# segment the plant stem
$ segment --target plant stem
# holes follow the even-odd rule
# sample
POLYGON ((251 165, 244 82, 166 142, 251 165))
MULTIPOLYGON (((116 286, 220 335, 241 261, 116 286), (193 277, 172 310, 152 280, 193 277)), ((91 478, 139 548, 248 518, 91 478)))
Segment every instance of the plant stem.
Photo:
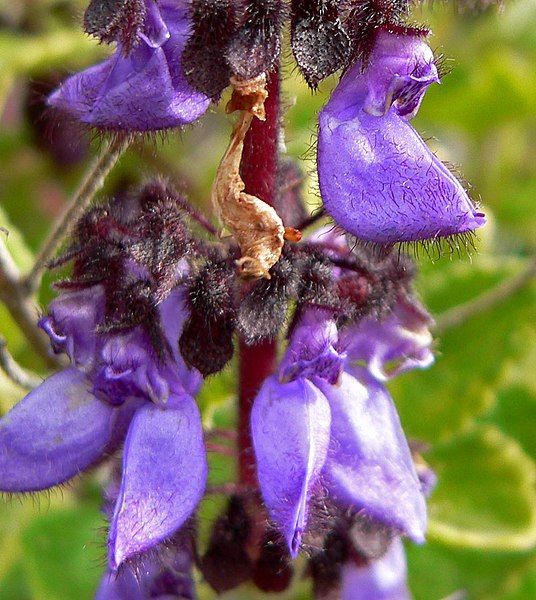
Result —
POLYGON ((22 291, 19 271, 4 243, 0 239, 0 299, 5 305, 13 319, 18 325, 32 347, 43 360, 47 367, 56 368, 61 365, 58 359, 50 355, 50 345, 46 334, 37 327, 38 311, 36 306, 22 291))
POLYGON ((103 148, 103 150, 90 166, 83 180, 59 221, 42 246, 33 266, 23 282, 24 291, 28 295, 34 292, 39 286, 43 272, 65 238, 82 215, 96 194, 103 186, 106 178, 121 156, 130 144, 130 138, 119 135, 103 148))
POLYGON ((7 349, 7 344, 4 338, 0 337, 0 367, 11 381, 23 388, 30 390, 38 386, 42 381, 42 379, 32 373, 26 371, 16 362, 7 349))
MULTIPOLYGON (((241 165, 241 176, 245 184, 245 192, 258 197, 270 205, 274 204, 276 192, 277 170, 277 148, 280 112, 280 87, 279 70, 274 70, 269 76, 267 87, 268 97, 265 103, 266 121, 254 119, 244 141, 244 148, 241 165)), ((277 348, 276 341, 267 341, 254 345, 247 345, 244 340, 239 339, 239 387, 238 478, 240 484, 256 486, 255 460, 250 432, 250 418, 253 401, 265 378, 274 371, 277 348)))

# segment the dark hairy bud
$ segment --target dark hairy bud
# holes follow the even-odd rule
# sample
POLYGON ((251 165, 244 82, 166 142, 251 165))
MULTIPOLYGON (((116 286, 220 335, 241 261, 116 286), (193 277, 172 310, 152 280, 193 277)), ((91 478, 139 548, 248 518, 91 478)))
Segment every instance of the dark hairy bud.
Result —
POLYGON ((157 302, 162 301, 170 292, 176 283, 176 274, 178 262, 191 250, 192 238, 182 218, 180 207, 183 202, 172 189, 166 186, 163 181, 157 180, 146 184, 139 193, 139 204, 141 213, 136 224, 137 239, 130 248, 130 252, 135 259, 148 268, 154 282, 154 295, 157 302))
POLYGON ((292 0, 291 29, 291 44, 294 55, 299 68, 306 81, 311 88, 315 89, 322 80, 342 67, 346 65, 350 50, 350 40, 340 20, 340 0, 292 0))
POLYGON ((309 562, 309 572, 313 581, 314 598, 334 599, 339 597, 338 593, 340 582, 341 570, 348 557, 348 542, 344 533, 336 529, 328 533, 324 541, 324 547, 320 551, 315 553, 309 562))
POLYGON ((350 9, 345 21, 345 28, 351 40, 351 62, 358 60, 366 60, 373 47, 376 33, 379 28, 384 28, 390 31, 402 34, 426 35, 428 30, 406 26, 405 20, 414 0, 358 0, 349 3, 350 9))
POLYGON ((231 41, 226 54, 228 62, 233 74, 245 79, 251 79, 272 69, 279 57, 281 48, 281 29, 284 19, 284 6, 282 0, 247 0, 245 5, 240 27, 231 41))
POLYGON ((144 0, 91 0, 89 5, 84 15, 84 28, 87 33, 97 38, 102 43, 120 42, 127 53, 136 42, 138 34, 143 26, 146 15, 146 8, 144 0))
POLYGON ((206 580, 216 592, 221 593, 233 589, 251 578, 253 567, 253 563, 246 549, 252 530, 252 522, 241 497, 231 496, 225 513, 220 516, 215 523, 212 532, 207 551, 201 560, 200 569, 206 580))
POLYGON ((323 306, 333 306, 334 301, 333 278, 333 268, 328 258, 319 251, 314 251, 300 259, 300 275, 299 286, 297 295, 299 304, 313 304, 323 306))
POLYGON ((292 561, 287 546, 279 533, 271 530, 266 532, 262 543, 259 557, 255 565, 253 573, 252 580, 258 589, 268 593, 280 593, 287 589, 291 582, 293 573, 292 561))
POLYGON ((179 342, 180 351, 187 365, 196 368, 205 376, 217 373, 231 360, 234 352, 233 339, 236 317, 236 311, 234 303, 234 265, 230 262, 209 260, 193 280, 188 291, 188 304, 190 316, 186 323, 179 342))
POLYGON ((270 271, 271 280, 263 279, 257 282, 243 299, 240 306, 237 326, 239 331, 243 336, 247 344, 257 343, 261 340, 275 338, 286 322, 289 300, 296 295, 299 277, 299 273, 293 261, 288 257, 282 257, 270 271))
POLYGON ((182 58, 182 62, 187 79, 191 85, 211 98, 217 98, 228 84, 232 73, 226 58, 226 54, 229 44, 236 29, 236 9, 234 0, 193 0, 191 5, 192 33, 186 44, 182 58))

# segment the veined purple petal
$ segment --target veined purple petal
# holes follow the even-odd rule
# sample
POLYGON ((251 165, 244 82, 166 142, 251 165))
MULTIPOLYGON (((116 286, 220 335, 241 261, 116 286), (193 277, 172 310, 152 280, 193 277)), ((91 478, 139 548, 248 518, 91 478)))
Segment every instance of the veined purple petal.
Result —
POLYGON ((207 467, 200 414, 193 398, 184 394, 171 396, 166 409, 148 402, 138 410, 130 426, 123 453, 123 473, 120 491, 110 529, 109 546, 109 561, 112 569, 117 569, 120 564, 133 555, 147 550, 176 532, 194 510, 203 495, 207 476, 207 467))
POLYGON ((435 361, 431 348, 433 339, 429 328, 434 322, 423 306, 414 299, 400 296, 391 313, 382 320, 370 317, 341 331, 340 335, 341 345, 346 351, 350 361, 365 361, 369 371, 378 381, 385 381, 401 373, 416 368, 427 368, 435 361))
POLYGON ((98 338, 94 330, 104 315, 104 291, 102 286, 98 285, 80 290, 64 292, 50 303, 49 310, 49 316, 42 318, 39 323, 40 327, 49 335, 54 351, 67 353, 71 360, 73 365, 87 372, 93 367, 98 338))
MULTIPOLYGON (((326 209, 340 227, 363 240, 383 244, 431 239, 472 231, 485 223, 484 215, 477 211, 460 183, 431 151, 406 118, 415 112, 422 97, 423 87, 417 94, 395 77, 391 91, 383 99, 378 91, 387 89, 383 78, 397 72, 396 65, 388 69, 385 64, 394 59, 382 57, 379 72, 373 52, 371 62, 363 74, 361 64, 356 64, 346 73, 321 113, 318 147, 318 168, 320 189, 326 209), (374 105, 382 116, 371 115, 374 105), (394 102, 387 111, 378 107, 394 102), (370 93, 381 98, 371 100, 370 93)), ((403 63, 408 65, 408 56, 403 56, 403 63)))
MULTIPOLYGON (((190 23, 187 3, 177 3, 165 0, 159 4, 160 14, 169 31, 169 39, 158 46, 161 36, 149 32, 149 44, 143 39, 126 57, 119 46, 114 55, 102 63, 70 77, 48 99, 49 105, 62 110, 85 123, 100 128, 131 131, 148 131, 180 126, 195 121, 206 111, 210 102, 209 98, 193 89, 187 82, 181 63, 182 52, 189 34, 190 23)), ((155 24, 149 12, 149 30, 155 24)), ((161 25, 157 31, 163 33, 161 25)))
POLYGON ((404 533, 418 543, 423 542, 426 528, 426 505, 407 442, 393 402, 386 389, 363 369, 357 367, 351 372, 357 376, 346 373, 342 376, 340 386, 331 386, 319 380, 318 385, 328 399, 332 417, 330 446, 323 477, 333 499, 342 505, 352 507, 368 516, 404 533))
POLYGON ((309 497, 325 461, 329 440, 330 416, 329 404, 320 390, 308 380, 301 378, 289 383, 280 384, 273 375, 265 381, 255 400, 251 417, 252 436, 257 463, 258 477, 263 498, 271 517, 282 532, 293 556, 297 554, 306 524, 309 497))
POLYGON ((344 566, 342 576, 341 600, 411 600, 411 595, 406 585, 407 571, 405 552, 401 540, 396 538, 385 555, 379 559, 372 562, 365 566, 359 566, 349 563, 344 566))
POLYGON ((96 398, 90 393, 91 383, 83 373, 74 368, 68 368, 51 376, 31 392, 0 421, 0 490, 8 492, 34 491, 44 489, 66 481, 92 465, 121 442, 132 413, 131 405, 118 409, 96 398))

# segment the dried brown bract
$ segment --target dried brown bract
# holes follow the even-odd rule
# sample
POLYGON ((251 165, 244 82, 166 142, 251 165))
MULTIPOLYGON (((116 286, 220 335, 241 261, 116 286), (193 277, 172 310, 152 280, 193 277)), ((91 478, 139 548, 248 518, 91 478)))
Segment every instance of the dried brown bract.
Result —
MULTIPOLYGON (((229 230, 238 243, 242 255, 237 264, 243 277, 254 278, 270 278, 269 270, 280 258, 286 232, 281 219, 272 206, 257 197, 244 192, 245 185, 240 175, 240 165, 242 157, 245 136, 254 117, 265 120, 264 103, 267 96, 265 74, 251 80, 245 81, 232 77, 231 82, 234 88, 232 97, 227 107, 228 112, 239 110, 240 114, 232 132, 229 146, 218 167, 212 190, 212 201, 217 215, 225 229, 229 230)), ((289 231, 289 235, 296 239, 298 235, 289 231)))

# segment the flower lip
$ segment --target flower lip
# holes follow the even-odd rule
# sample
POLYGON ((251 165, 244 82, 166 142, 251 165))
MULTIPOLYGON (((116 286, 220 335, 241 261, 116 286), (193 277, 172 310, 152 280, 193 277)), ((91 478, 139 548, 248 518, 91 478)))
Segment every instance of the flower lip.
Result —
POLYGON ((433 83, 439 83, 439 76, 432 51, 421 36, 394 35, 380 30, 377 36, 375 46, 370 59, 371 68, 367 69, 364 74, 368 89, 368 95, 363 109, 368 113, 375 116, 384 116, 392 107, 399 115, 408 118, 413 118, 417 112, 428 86, 433 83))

